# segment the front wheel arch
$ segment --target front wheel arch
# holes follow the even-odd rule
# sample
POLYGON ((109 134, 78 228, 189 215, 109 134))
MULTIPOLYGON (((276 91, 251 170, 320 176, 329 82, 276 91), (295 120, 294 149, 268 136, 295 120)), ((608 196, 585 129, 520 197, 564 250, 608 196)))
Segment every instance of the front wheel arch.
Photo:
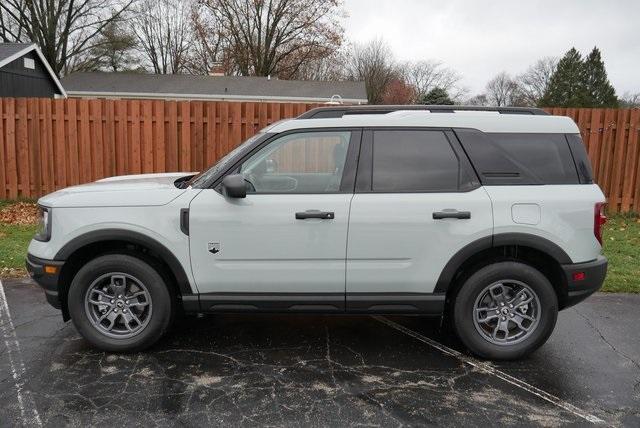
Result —
POLYGON ((154 239, 140 233, 121 229, 103 229, 82 235, 72 240, 59 250, 54 259, 65 262, 61 270, 59 278, 59 297, 64 321, 70 320, 67 301, 68 291, 73 279, 82 266, 99 256, 109 254, 125 254, 140 258, 144 261, 153 265, 166 280, 167 284, 171 289, 172 295, 182 298, 194 294, 193 290, 183 267, 174 255, 163 245, 154 239))

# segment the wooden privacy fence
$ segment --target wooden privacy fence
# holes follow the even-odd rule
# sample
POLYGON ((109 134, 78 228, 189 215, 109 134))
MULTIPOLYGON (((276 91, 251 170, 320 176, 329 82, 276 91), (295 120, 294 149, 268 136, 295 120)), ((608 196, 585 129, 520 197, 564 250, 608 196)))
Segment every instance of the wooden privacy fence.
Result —
MULTIPOLYGON (((26 98, 0 98, 0 198, 36 197, 58 189, 115 175, 176 171, 201 171, 263 127, 280 119, 294 117, 318 105, 299 103, 206 102, 198 101, 49 99, 26 98)), ((553 108, 548 110, 551 114, 571 116, 579 126, 593 166, 596 180, 607 195, 611 211, 640 211, 640 109, 575 109, 553 108)))
POLYGON ((554 115, 568 116, 572 118, 578 126, 592 164, 595 180, 607 197, 608 207, 609 212, 627 212, 631 211, 640 212, 640 109, 607 109, 547 108, 548 112, 554 115))
POLYGON ((37 98, 0 98, 0 198, 35 197, 72 185, 80 184, 115 175, 178 171, 201 171, 262 128, 278 120, 297 116, 318 105, 299 103, 206 102, 195 101, 50 99, 37 98))

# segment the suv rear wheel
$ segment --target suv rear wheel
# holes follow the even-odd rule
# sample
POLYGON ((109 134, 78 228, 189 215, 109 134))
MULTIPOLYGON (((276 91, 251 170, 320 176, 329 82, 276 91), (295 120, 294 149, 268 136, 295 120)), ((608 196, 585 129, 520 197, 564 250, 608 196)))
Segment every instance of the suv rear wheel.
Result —
POLYGON ((526 264, 515 262, 500 262, 483 267, 468 278, 462 286, 454 302, 454 326, 458 335, 464 344, 474 353, 485 358, 506 360, 519 358, 535 350, 547 340, 554 328, 558 311, 557 297, 551 284, 541 272, 526 264))
POLYGON ((143 349, 153 344, 164 334, 170 323, 172 312, 171 296, 163 279, 151 265, 133 256, 112 254, 99 257, 89 262, 79 270, 71 284, 68 297, 68 306, 73 323, 82 336, 93 345, 105 351, 135 351, 143 349))

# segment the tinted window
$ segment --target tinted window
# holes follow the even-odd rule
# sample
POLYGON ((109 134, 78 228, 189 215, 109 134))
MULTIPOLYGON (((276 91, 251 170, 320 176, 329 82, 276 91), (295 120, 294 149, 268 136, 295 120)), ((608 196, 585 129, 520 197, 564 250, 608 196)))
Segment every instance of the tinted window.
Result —
POLYGON ((566 135, 576 166, 581 183, 588 184, 593 183, 593 176, 591 164, 584 144, 579 134, 569 134, 566 135))
POLYGON ((575 165, 567 140, 564 134, 483 133, 476 130, 455 130, 480 177, 484 185, 535 184, 575 184, 579 183, 575 165))
POLYGON ((571 154, 565 136, 561 134, 534 134, 496 133, 489 134, 503 152, 527 168, 529 172, 536 176, 545 184, 572 184, 577 182, 577 175, 571 154))
POLYGON ((378 192, 408 192, 457 191, 459 180, 459 161, 444 133, 440 131, 385 130, 374 132, 372 190, 378 192))

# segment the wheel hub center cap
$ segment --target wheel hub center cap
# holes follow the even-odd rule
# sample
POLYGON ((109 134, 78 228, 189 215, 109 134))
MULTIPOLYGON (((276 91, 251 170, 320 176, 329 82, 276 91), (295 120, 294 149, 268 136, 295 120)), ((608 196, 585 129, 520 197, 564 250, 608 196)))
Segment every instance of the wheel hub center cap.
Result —
POLYGON ((119 308, 123 308, 124 306, 124 302, 120 301, 119 300, 116 304, 117 307, 119 308))
POLYGON ((503 315, 507 315, 509 312, 510 311, 506 308, 503 308, 501 311, 503 315))

